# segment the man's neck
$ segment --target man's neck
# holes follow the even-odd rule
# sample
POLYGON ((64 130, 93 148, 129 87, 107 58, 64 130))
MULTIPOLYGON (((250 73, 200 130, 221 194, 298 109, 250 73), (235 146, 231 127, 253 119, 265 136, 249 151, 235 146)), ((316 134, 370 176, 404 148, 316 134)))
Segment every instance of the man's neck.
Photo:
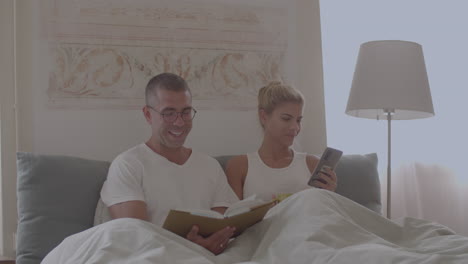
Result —
POLYGON ((150 139, 146 143, 147 146, 156 153, 164 157, 169 160, 169 161, 177 164, 180 165, 184 164, 189 158, 191 154, 192 150, 184 147, 183 146, 175 148, 170 148, 165 146, 159 142, 150 139))

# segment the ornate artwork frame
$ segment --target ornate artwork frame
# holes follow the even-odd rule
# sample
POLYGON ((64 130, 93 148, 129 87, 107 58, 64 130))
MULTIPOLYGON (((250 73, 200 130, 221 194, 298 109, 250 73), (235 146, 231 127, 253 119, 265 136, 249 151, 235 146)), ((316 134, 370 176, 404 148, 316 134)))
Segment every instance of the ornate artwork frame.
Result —
POLYGON ((272 80, 287 80, 285 65, 288 43, 288 7, 280 4, 269 5, 238 1, 186 1, 138 0, 134 1, 116 0, 47 0, 41 11, 46 33, 49 53, 49 83, 47 94, 49 108, 93 108, 104 109, 108 108, 131 109, 142 107, 144 96, 144 88, 150 77, 162 72, 173 72, 185 78, 192 89, 194 104, 200 109, 226 109, 241 110, 254 108, 258 89, 272 80))

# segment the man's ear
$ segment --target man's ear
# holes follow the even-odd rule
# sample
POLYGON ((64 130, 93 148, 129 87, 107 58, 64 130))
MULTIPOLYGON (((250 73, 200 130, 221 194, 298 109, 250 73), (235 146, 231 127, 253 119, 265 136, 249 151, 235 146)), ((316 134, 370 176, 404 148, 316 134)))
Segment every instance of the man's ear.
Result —
POLYGON ((262 126, 263 127, 265 123, 267 116, 267 114, 264 109, 259 109, 258 112, 260 122, 262 126))
POLYGON ((148 124, 152 125, 152 114, 150 110, 151 110, 148 106, 144 106, 142 109, 142 111, 148 124))

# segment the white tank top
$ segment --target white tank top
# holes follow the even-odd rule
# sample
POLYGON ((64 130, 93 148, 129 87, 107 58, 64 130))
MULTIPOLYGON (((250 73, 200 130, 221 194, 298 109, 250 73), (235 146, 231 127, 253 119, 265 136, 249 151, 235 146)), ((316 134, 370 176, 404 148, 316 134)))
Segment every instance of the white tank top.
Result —
POLYGON ((248 169, 243 188, 243 197, 246 198, 256 193, 256 197, 265 201, 269 201, 279 194, 291 194, 309 188, 307 183, 311 174, 307 166, 306 159, 306 153, 300 153, 293 151, 294 155, 293 160, 286 168, 272 168, 266 165, 261 159, 258 152, 247 154, 248 164, 248 169))

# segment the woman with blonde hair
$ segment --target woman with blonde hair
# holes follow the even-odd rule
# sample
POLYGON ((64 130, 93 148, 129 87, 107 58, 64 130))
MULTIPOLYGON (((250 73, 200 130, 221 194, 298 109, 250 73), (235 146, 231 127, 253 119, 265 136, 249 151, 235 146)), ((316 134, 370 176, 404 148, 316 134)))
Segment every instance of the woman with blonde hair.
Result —
MULTIPOLYGON (((301 130, 301 123, 303 116, 304 97, 297 89, 279 82, 272 82, 266 86, 261 88, 258 95, 258 112, 259 120, 264 132, 263 142, 257 152, 237 156, 228 161, 226 169, 229 184, 240 199, 250 196, 254 194, 259 198, 265 200, 270 200, 279 196, 288 195, 309 188, 308 181, 319 160, 316 156, 298 152, 291 148, 294 140, 301 130)), ((320 173, 321 178, 313 183, 314 187, 335 191, 337 184, 336 174, 330 170, 320 173)))

